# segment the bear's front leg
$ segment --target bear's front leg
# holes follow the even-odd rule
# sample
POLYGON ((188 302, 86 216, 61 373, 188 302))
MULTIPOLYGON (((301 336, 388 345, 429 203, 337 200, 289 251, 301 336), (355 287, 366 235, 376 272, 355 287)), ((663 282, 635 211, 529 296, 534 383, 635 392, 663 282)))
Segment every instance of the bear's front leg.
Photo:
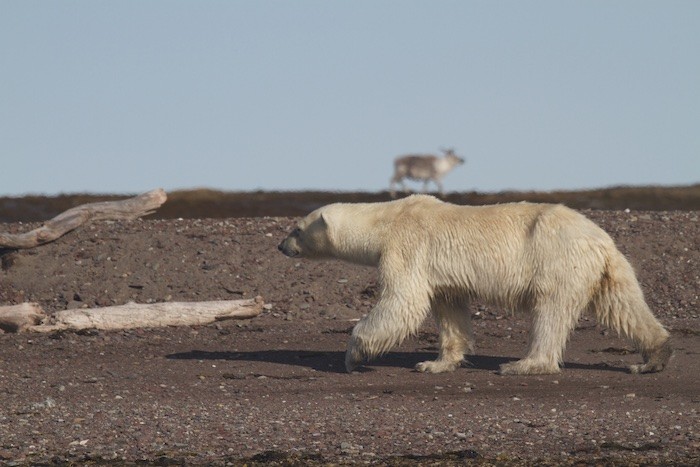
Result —
POLYGON ((361 347, 358 343, 357 339, 353 336, 348 343, 348 345, 345 356, 345 363, 346 371, 350 373, 364 360, 363 353, 361 347))
POLYGON ((345 361, 346 370, 349 374, 358 366, 362 363, 371 359, 383 353, 390 348, 395 340, 391 335, 380 335, 376 328, 372 327, 376 325, 376 318, 373 324, 367 324, 370 320, 369 315, 358 322, 353 331, 346 350, 345 361))
POLYGON ((371 314, 364 317, 354 328, 346 350, 345 361, 346 371, 350 373, 363 362, 370 360, 379 355, 385 352, 392 347, 397 338, 390 333, 385 335, 386 331, 382 332, 376 328, 376 324, 377 319, 370 319, 371 314), (372 324, 368 324, 371 320, 372 324))
POLYGON ((471 317, 468 307, 468 299, 448 298, 435 299, 432 307, 439 329, 439 340, 440 352, 437 360, 420 362, 415 367, 417 371, 431 373, 451 372, 459 368, 464 360, 464 353, 474 353, 474 340, 471 322, 471 317))
POLYGON ((399 288, 392 286, 385 288, 379 301, 371 312, 360 320, 354 328, 346 352, 345 364, 347 372, 352 372, 361 362, 369 360, 383 354, 400 343, 407 337, 416 332, 424 319, 430 307, 430 301, 428 291, 420 291, 413 289, 410 293, 398 292, 399 288))

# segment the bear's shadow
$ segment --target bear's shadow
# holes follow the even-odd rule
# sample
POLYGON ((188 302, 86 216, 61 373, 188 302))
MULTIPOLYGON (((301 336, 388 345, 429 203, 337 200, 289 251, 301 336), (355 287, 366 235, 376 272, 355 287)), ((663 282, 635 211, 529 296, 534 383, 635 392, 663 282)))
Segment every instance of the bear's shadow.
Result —
MULTIPOLYGON (((345 353, 337 351, 270 350, 249 352, 208 351, 198 350, 165 355, 167 359, 175 360, 244 361, 263 362, 306 367, 320 372, 339 373, 346 373, 344 363, 345 353)), ((381 367, 414 368, 417 363, 428 360, 433 360, 438 356, 434 353, 414 352, 390 352, 366 365, 360 366, 355 371, 364 372, 373 371, 372 367, 381 367)), ((469 369, 492 371, 497 371, 501 364, 517 360, 518 358, 480 355, 470 355, 462 366, 469 369)), ((613 367, 606 363, 588 364, 565 362, 562 368, 620 372, 627 372, 627 368, 613 367)))

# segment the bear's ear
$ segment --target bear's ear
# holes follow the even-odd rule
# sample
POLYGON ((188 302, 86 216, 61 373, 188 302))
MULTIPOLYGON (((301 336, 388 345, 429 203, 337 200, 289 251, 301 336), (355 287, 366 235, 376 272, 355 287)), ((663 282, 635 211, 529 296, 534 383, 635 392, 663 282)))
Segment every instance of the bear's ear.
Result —
POLYGON ((320 218, 321 221, 324 226, 328 226, 330 223, 330 217, 328 213, 326 212, 322 212, 320 218))

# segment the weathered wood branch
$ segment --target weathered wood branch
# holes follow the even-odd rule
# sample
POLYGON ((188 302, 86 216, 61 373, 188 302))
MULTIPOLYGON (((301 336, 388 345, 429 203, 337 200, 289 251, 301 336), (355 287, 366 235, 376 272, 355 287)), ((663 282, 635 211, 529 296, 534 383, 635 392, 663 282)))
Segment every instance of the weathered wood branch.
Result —
POLYGON ((164 190, 156 189, 125 200, 90 203, 72 208, 60 214, 47 222, 42 226, 29 232, 18 234, 12 234, 0 232, 0 248, 24 249, 31 248, 53 241, 82 225, 93 221, 104 220, 126 220, 135 219, 152 213, 166 201, 167 196, 164 190))
POLYGON ((49 317, 38 304, 28 303, 11 306, 0 306, 0 328, 7 332, 46 332, 89 329, 110 330, 175 326, 204 325, 223 320, 253 318, 261 313, 264 303, 260 296, 253 299, 194 302, 167 302, 148 304, 138 304, 131 302, 124 305, 87 309, 72 309, 60 311, 49 317))
POLYGON ((21 332, 32 326, 40 324, 47 316, 41 307, 35 303, 21 303, 23 304, 8 306, 0 306, 0 329, 6 332, 21 332))

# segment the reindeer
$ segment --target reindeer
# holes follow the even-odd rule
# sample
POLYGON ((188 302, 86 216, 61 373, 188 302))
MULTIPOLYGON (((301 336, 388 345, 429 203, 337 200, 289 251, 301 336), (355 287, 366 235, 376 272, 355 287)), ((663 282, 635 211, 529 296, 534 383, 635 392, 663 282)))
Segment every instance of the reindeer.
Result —
POLYGON ((396 158, 394 162, 394 174, 391 180, 389 189, 392 197, 396 195, 394 188, 395 184, 399 183, 405 193, 407 190, 403 179, 424 180, 423 192, 427 191, 429 181, 433 181, 437 185, 440 195, 443 195, 443 186, 441 180, 443 176, 455 167, 464 163, 464 159, 456 155, 453 149, 441 149, 445 156, 441 157, 434 155, 409 155, 396 158))

